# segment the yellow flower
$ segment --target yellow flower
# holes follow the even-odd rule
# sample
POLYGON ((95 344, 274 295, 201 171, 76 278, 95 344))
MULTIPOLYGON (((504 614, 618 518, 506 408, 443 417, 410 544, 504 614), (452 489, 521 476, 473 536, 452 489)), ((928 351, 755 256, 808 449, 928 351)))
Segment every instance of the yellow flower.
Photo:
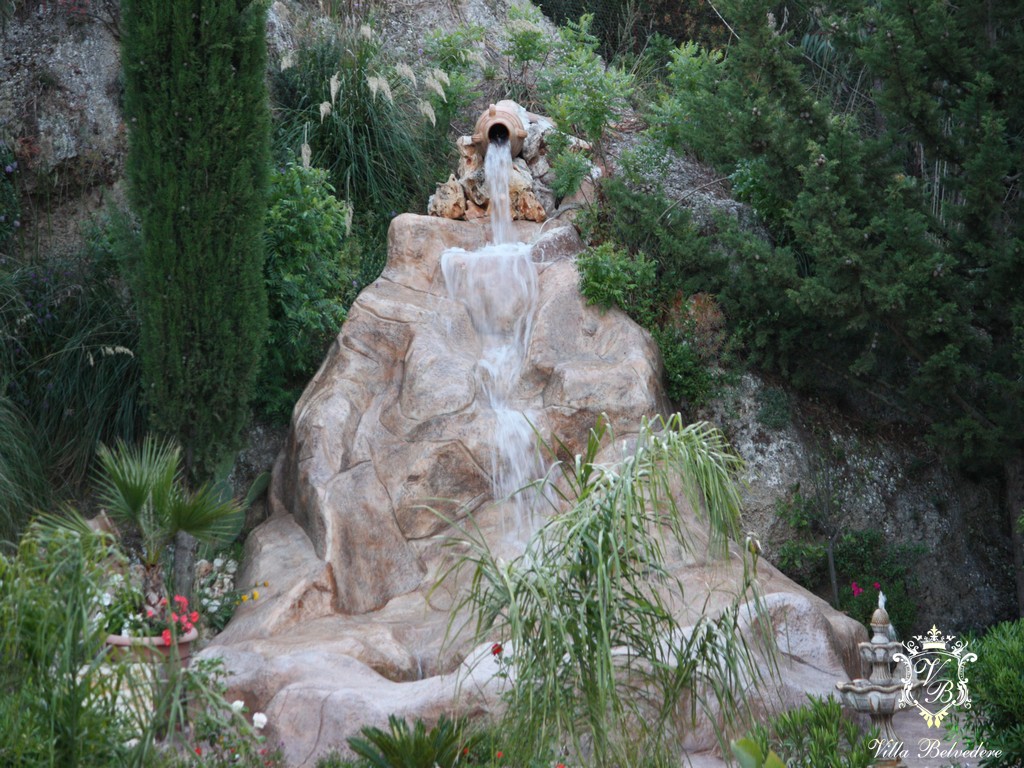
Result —
POLYGON ((269 587, 269 583, 268 581, 264 581, 263 584, 264 587, 269 587))
POLYGON ((255 589, 252 594, 252 599, 256 601, 259 597, 259 592, 255 589))
POLYGON ((241 596, 241 600, 244 602, 248 600, 249 599, 249 595, 248 594, 244 594, 241 596))

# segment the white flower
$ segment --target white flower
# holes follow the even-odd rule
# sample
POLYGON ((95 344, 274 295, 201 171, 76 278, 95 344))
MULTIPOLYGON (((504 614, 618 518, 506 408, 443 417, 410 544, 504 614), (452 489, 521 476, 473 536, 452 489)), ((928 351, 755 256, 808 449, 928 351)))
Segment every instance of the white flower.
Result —
POLYGON ((236 713, 241 713, 244 708, 244 702, 241 700, 236 700, 231 703, 231 709, 236 713))
POLYGON ((227 573, 232 574, 236 572, 238 565, 235 560, 232 559, 227 561, 225 569, 226 569, 227 573))
POLYGON ((110 606, 113 601, 113 596, 108 592, 104 592, 101 597, 100 601, 103 606, 110 606))
POLYGON ((267 724, 267 719, 266 714, 259 712, 253 714, 253 726, 256 730, 260 730, 264 728, 267 724))
POLYGON ((213 562, 213 567, 218 570, 222 568, 225 564, 225 559, 217 557, 213 562))

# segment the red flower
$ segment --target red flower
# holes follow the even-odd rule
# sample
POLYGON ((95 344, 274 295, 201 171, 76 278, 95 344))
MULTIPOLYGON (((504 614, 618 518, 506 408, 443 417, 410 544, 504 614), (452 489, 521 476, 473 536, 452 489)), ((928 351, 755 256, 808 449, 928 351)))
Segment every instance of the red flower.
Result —
POLYGON ((562 763, 557 763, 555 768, 566 768, 566 766, 562 763))
POLYGON ((202 754, 202 750, 201 747, 196 747, 195 749, 195 753, 199 756, 203 755, 202 754))
POLYGON ((874 582, 873 586, 876 590, 880 590, 881 588, 880 584, 877 580, 876 582, 874 582))
POLYGON ((181 606, 181 610, 187 610, 188 605, 188 601, 185 597, 180 595, 176 595, 173 599, 175 604, 181 606))
POLYGON ((164 644, 168 646, 171 645, 171 631, 168 629, 164 629, 161 635, 164 644))
POLYGON ((192 611, 189 615, 189 621, 193 623, 197 622, 199 619, 199 615, 198 611, 192 611))
POLYGON ((496 752, 496 758, 501 759, 503 756, 503 752, 499 750, 499 751, 496 752))
POLYGON ((503 647, 501 643, 494 643, 491 647, 491 653, 494 657, 500 655, 503 651, 503 647))

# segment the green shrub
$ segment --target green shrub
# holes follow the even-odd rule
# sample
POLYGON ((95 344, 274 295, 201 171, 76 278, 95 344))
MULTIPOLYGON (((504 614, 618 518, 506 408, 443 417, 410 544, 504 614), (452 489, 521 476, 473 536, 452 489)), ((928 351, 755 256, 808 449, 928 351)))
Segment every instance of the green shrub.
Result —
POLYGON ((567 134, 555 130, 547 133, 545 139, 548 146, 548 158, 553 176, 551 188, 557 203, 579 191, 584 181, 592 173, 593 165, 588 155, 581 147, 572 145, 567 134))
POLYGON ((580 291, 590 304, 605 310, 615 307, 623 310, 645 328, 651 328, 654 323, 653 307, 656 284, 656 264, 640 252, 634 257, 608 242, 594 248, 590 248, 578 257, 576 263, 580 278, 580 291))
POLYGON ((963 744, 968 748, 984 746, 986 750, 1000 750, 1001 756, 982 759, 979 764, 985 768, 1019 768, 1024 765, 1024 619, 997 625, 988 631, 982 638, 971 643, 970 648, 977 656, 977 660, 968 666, 971 706, 961 712, 963 744))
POLYGON ((25 447, 26 455, 37 453, 44 472, 56 487, 74 491, 87 476, 98 443, 122 438, 130 440, 139 434, 144 416, 140 393, 140 369, 136 354, 139 344, 139 327, 133 304, 118 273, 117 254, 132 241, 112 243, 110 231, 102 227, 94 233, 85 252, 70 260, 8 270, 0 266, 0 382, 11 409, 17 409, 34 433, 35 448, 25 447))
POLYGON ((0 555, 0 688, 0 761, 3 765, 51 767, 117 765, 127 764, 126 742, 137 734, 118 709, 117 692, 124 680, 121 669, 104 670, 104 629, 92 621, 95 600, 101 589, 106 564, 119 556, 109 541, 97 535, 46 529, 36 524, 26 532, 12 556, 0 555))
POLYGON ((627 108, 633 88, 632 76, 616 67, 606 65, 597 54, 598 41, 590 32, 593 15, 584 15, 578 23, 570 21, 560 29, 560 40, 551 63, 539 72, 539 87, 545 113, 554 120, 561 130, 581 136, 593 145, 599 156, 603 157, 603 140, 610 123, 627 108))
POLYGON ((788 397, 783 389, 776 387, 765 387, 758 392, 758 408, 756 416, 759 423, 770 429, 783 429, 791 423, 791 416, 788 397))
POLYGON ((692 337, 684 330, 670 326, 653 329, 653 336, 661 352, 665 368, 665 375, 668 396, 674 402, 684 404, 689 407, 699 407, 705 404, 719 391, 720 377, 710 368, 708 359, 701 354, 693 342, 692 337))
POLYGON ((0 390, 0 542, 14 542, 34 510, 46 507, 50 495, 41 455, 41 448, 31 423, 10 399, 0 390))
POLYGON ((332 187, 353 207, 353 236, 362 242, 361 284, 375 280, 384 264, 386 230, 391 218, 401 211, 423 211, 438 179, 447 177, 456 152, 448 129, 453 116, 462 115, 472 94, 466 75, 470 62, 453 55, 451 42, 440 38, 426 47, 458 66, 455 80, 432 60, 396 61, 368 25, 342 25, 334 35, 322 35, 299 46, 294 65, 275 75, 273 92, 277 106, 276 146, 279 158, 299 157, 304 143, 309 147, 311 165, 327 169, 332 187))
POLYGON ((348 738, 348 746, 372 768, 454 768, 463 756, 463 750, 471 750, 473 741, 464 735, 462 724, 442 715, 437 724, 428 731, 423 721, 418 719, 410 730, 409 723, 391 714, 387 731, 374 727, 364 727, 361 731, 361 736, 348 738))
POLYGON ((346 760, 342 758, 337 750, 334 750, 316 760, 315 768, 360 768, 362 762, 354 760, 346 760))
MULTIPOLYGON (((6 142, 0 140, 0 266, 3 266, 2 255, 10 252, 9 243, 20 227, 20 202, 15 180, 18 169, 18 163, 12 150, 6 142)), ((0 0, 0 27, 2 23, 4 0, 0 0)))
POLYGON ((883 532, 875 529, 844 532, 835 543, 835 562, 839 580, 840 598, 838 607, 862 623, 868 622, 877 604, 879 591, 885 592, 887 600, 886 608, 893 626, 904 638, 916 629, 918 599, 912 594, 916 583, 912 573, 913 566, 926 549, 920 545, 895 544, 887 540, 883 532))
POLYGON ((590 304, 605 310, 614 307, 622 309, 635 321, 651 333, 660 350, 664 364, 668 395, 675 402, 683 402, 694 407, 702 405, 714 396, 720 386, 720 376, 711 369, 711 354, 701 349, 695 336, 695 320, 685 316, 670 324, 662 324, 661 319, 665 310, 662 287, 658 283, 656 263, 640 251, 633 256, 608 242, 590 249, 577 258, 581 292, 590 304))
POLYGON ((856 722, 845 717, 840 703, 833 697, 821 699, 809 695, 807 704, 776 716, 766 725, 756 725, 749 737, 762 753, 776 752, 788 768, 867 768, 874 764, 876 752, 871 743, 877 738, 877 729, 862 733, 856 722))
POLYGON ((270 317, 268 345, 258 399, 263 410, 272 417, 286 420, 301 391, 321 363, 327 348, 339 330, 354 295, 359 266, 351 245, 346 248, 346 233, 351 220, 351 208, 336 198, 323 170, 305 168, 293 163, 272 175, 265 231, 267 257, 265 271, 270 317))
POLYGON ((554 50, 555 45, 545 27, 542 14, 531 5, 512 6, 508 9, 508 23, 504 30, 505 39, 501 52, 504 59, 503 98, 510 98, 528 109, 538 109, 540 105, 537 89, 537 78, 539 70, 546 65, 554 50))
POLYGON ((692 546, 669 489, 669 477, 682 479, 684 492, 695 510, 703 512, 712 557, 721 555, 737 528, 739 509, 736 475, 741 464, 716 429, 701 423, 684 427, 678 414, 665 425, 643 425, 634 453, 612 468, 594 463, 606 428, 601 424, 592 432, 585 454, 560 465, 565 483, 566 511, 553 517, 531 537, 525 553, 508 563, 496 556, 481 539, 465 534, 470 552, 461 563, 473 569, 472 588, 453 615, 468 607, 476 621, 476 641, 496 641, 491 651, 505 667, 510 683, 502 727, 510 754, 547 755, 555 745, 569 741, 579 755, 586 742, 592 766, 637 765, 669 751, 696 716, 697 702, 716 696, 723 714, 736 713, 743 707, 734 683, 757 678, 749 651, 737 629, 738 607, 748 596, 749 583, 737 584, 737 600, 716 617, 704 616, 690 632, 679 626, 669 606, 685 599, 681 583, 666 570, 666 548, 692 546), (679 700, 686 694, 689 709, 679 712, 679 700))

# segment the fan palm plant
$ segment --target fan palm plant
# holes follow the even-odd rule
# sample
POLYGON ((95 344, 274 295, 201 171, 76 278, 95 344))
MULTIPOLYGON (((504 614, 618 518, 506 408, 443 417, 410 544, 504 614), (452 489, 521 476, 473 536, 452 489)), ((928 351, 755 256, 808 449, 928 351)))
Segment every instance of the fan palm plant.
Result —
POLYGON ((206 484, 191 492, 187 489, 183 475, 180 447, 148 436, 138 447, 119 441, 112 449, 104 445, 100 447, 98 455, 101 470, 98 482, 98 498, 114 522, 136 532, 140 538, 139 556, 144 570, 143 591, 148 602, 155 605, 166 594, 161 559, 179 532, 189 534, 200 541, 212 544, 228 541, 237 534, 244 519, 244 509, 233 500, 224 501, 213 485, 206 484))

